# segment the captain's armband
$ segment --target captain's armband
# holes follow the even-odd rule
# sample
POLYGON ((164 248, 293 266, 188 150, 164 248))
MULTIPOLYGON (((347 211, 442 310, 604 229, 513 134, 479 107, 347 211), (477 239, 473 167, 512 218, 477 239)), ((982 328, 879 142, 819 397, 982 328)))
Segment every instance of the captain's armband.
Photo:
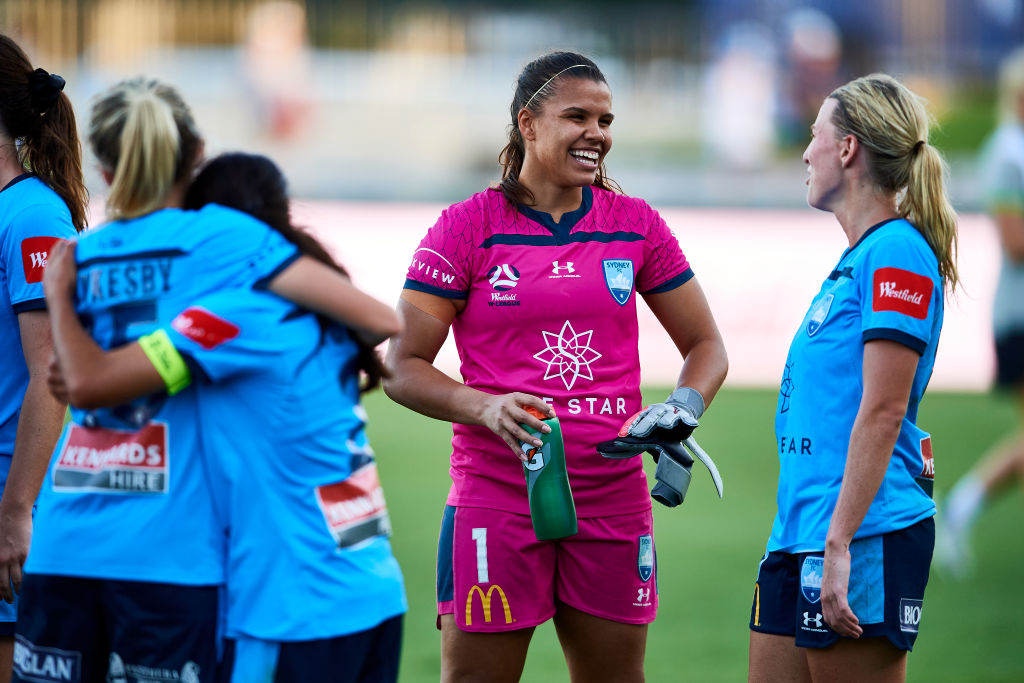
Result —
POLYGON ((187 365, 164 330, 161 329, 139 338, 138 343, 165 383, 169 395, 174 395, 188 386, 191 382, 191 375, 187 365))

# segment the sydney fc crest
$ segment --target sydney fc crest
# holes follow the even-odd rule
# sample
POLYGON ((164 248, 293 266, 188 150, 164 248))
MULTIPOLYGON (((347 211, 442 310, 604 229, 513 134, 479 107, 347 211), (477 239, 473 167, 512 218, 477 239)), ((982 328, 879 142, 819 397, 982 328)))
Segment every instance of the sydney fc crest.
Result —
POLYGON ((830 293, 815 303, 811 310, 809 320, 807 326, 807 332, 809 336, 814 336, 824 322, 828 315, 832 303, 834 299, 834 295, 830 293))
POLYGON ((642 581, 646 582, 651 578, 654 566, 654 555, 652 534, 639 535, 638 560, 637 562, 639 575, 642 581))
POLYGON ((800 584, 802 593, 805 599, 812 603, 816 603, 820 599, 824 560, 822 556, 814 556, 812 555, 805 558, 801 568, 800 577, 800 584))
POLYGON ((604 259, 602 263, 605 282, 611 294, 617 303, 621 306, 626 304, 632 294, 634 283, 634 272, 633 261, 626 259, 604 259))

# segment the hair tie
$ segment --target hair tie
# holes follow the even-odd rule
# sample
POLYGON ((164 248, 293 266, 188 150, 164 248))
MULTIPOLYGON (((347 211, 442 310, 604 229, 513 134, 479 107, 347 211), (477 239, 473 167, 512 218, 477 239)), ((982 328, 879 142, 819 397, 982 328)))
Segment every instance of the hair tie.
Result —
POLYGON ((923 145, 928 144, 923 140, 918 140, 914 145, 912 149, 912 153, 916 155, 919 152, 923 145))
POLYGON ((534 94, 529 98, 523 107, 527 109, 535 97, 555 79, 563 73, 571 69, 581 67, 587 67, 587 64, 576 64, 565 68, 555 74, 542 84, 542 86, 536 90, 534 94))
POLYGON ((45 114, 57 101, 65 85, 65 79, 56 74, 51 74, 41 68, 37 68, 29 77, 29 90, 31 106, 34 112, 41 115, 45 114))

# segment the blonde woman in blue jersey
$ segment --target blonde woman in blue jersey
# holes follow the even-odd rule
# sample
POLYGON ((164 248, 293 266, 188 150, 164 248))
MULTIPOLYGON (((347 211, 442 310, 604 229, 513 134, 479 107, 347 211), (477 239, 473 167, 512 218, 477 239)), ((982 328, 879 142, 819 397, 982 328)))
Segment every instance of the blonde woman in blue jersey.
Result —
MULTIPOLYGON (((225 538, 197 436, 198 400, 193 386, 155 393, 126 391, 143 381, 123 362, 99 386, 81 387, 69 379, 68 390, 78 403, 58 443, 41 492, 32 547, 26 569, 16 643, 15 680, 36 680, 45 661, 86 681, 147 678, 216 681, 224 672, 218 645, 218 595, 225 580, 225 538)), ((101 348, 111 349, 149 334, 203 296, 222 291, 265 289, 353 321, 358 328, 362 319, 347 309, 355 291, 348 279, 307 256, 268 226, 238 211, 211 204, 196 212, 181 209, 182 200, 204 146, 188 108, 174 88, 153 79, 139 78, 120 83, 97 97, 90 116, 89 141, 110 188, 106 203, 111 222, 82 236, 77 242, 76 312, 101 348)), ((202 318, 195 321, 209 345, 229 334, 231 329, 202 318)), ((398 328, 391 309, 381 303, 375 311, 390 318, 398 328)))
POLYGON ((46 368, 51 352, 50 331, 43 298, 42 275, 48 252, 56 241, 69 239, 85 226, 87 197, 81 170, 81 149, 71 103, 63 92, 64 78, 33 67, 23 50, 9 37, 0 35, 0 284, 0 429, 0 589, 0 652, 0 683, 10 680, 16 606, 15 597, 21 586, 23 565, 28 553, 32 530, 32 509, 45 473, 49 455, 60 432, 65 408, 46 391, 46 368))
POLYGON ((783 376, 775 422, 780 464, 778 507, 766 553, 759 566, 750 621, 749 681, 903 681, 906 673, 906 653, 912 648, 922 618, 924 593, 934 543, 933 462, 930 436, 916 425, 918 407, 932 370, 942 319, 944 293, 955 289, 958 279, 954 256, 958 221, 944 190, 945 163, 928 141, 929 116, 921 100, 894 78, 876 73, 841 86, 826 98, 811 129, 813 137, 802 157, 808 169, 808 204, 835 215, 850 244, 824 281, 792 343, 783 376))

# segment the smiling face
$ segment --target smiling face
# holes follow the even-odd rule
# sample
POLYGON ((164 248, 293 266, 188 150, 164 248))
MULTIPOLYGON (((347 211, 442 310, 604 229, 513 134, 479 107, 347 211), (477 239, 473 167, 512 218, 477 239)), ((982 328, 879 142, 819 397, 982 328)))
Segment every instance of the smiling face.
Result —
POLYGON ((519 117, 519 125, 525 141, 526 152, 521 179, 527 184, 546 184, 558 187, 580 187, 593 184, 601 164, 611 147, 612 141, 610 127, 613 117, 611 110, 611 91, 606 83, 583 78, 562 77, 547 87, 556 89, 543 103, 538 113, 523 111, 519 117))
POLYGON ((803 161, 807 165, 808 177, 806 182, 808 186, 807 201, 810 206, 822 210, 833 210, 836 201, 840 194, 843 165, 842 160, 842 153, 844 145, 832 120, 832 115, 839 102, 830 96, 825 100, 811 129, 812 137, 803 154, 803 161))

